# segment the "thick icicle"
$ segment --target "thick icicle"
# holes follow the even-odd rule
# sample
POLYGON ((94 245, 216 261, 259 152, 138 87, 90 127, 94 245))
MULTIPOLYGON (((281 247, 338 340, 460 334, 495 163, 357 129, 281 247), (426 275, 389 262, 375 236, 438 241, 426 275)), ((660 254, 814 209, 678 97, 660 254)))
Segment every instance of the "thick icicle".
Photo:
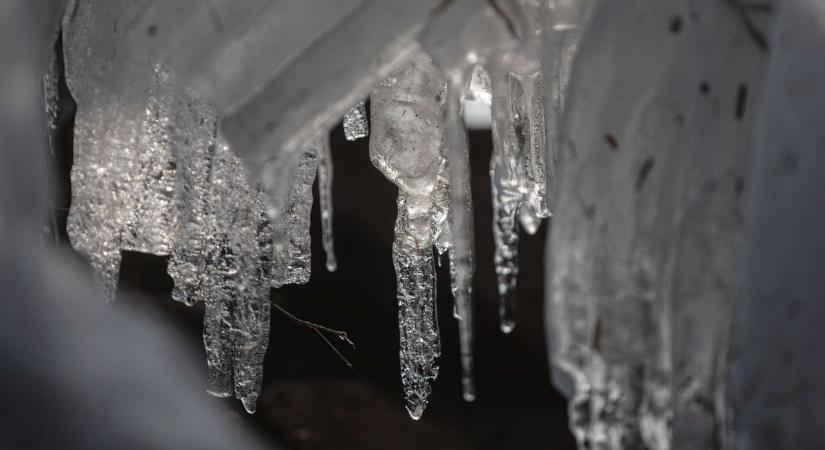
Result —
POLYGON ((366 112, 366 106, 364 101, 361 101, 351 108, 344 116, 343 120, 343 124, 346 140, 353 141, 362 138, 367 137, 369 133, 369 125, 366 112))
POLYGON ((316 150, 317 158, 317 172, 323 246, 326 256, 326 267, 328 271, 333 272, 337 270, 337 261, 334 249, 333 226, 333 196, 332 192, 333 172, 333 167, 328 134, 324 132, 313 144, 316 150))
POLYGON ((267 192, 271 203, 280 200, 282 207, 277 209, 270 207, 274 232, 273 249, 273 287, 279 287, 286 284, 302 284, 309 281, 311 268, 310 215, 313 198, 312 188, 317 170, 317 157, 313 145, 309 145, 291 161, 279 161, 279 169, 286 173, 279 190, 267 192))
POLYGON ((444 83, 439 71, 427 55, 422 53, 375 88, 371 95, 372 130, 370 144, 370 154, 373 164, 398 187, 398 216, 395 229, 396 238, 393 247, 393 257, 397 278, 397 294, 399 307, 400 349, 401 374, 408 411, 413 419, 421 418, 431 390, 430 383, 438 374, 437 359, 440 354, 440 344, 435 297, 435 281, 433 250, 434 240, 434 218, 437 212, 436 197, 439 175, 444 165, 441 153, 444 83))
POLYGON ((79 106, 76 119, 72 181, 73 200, 67 227, 73 246, 88 257, 108 300, 114 295, 121 248, 170 257, 168 270, 175 283, 173 298, 188 304, 205 301, 204 336, 209 372, 207 391, 218 396, 237 396, 251 412, 260 389, 263 356, 268 342, 272 236, 259 194, 250 187, 240 161, 217 136, 217 112, 192 92, 182 87, 163 65, 150 63, 135 53, 122 51, 124 43, 113 23, 126 23, 141 13, 139 7, 118 2, 97 2, 93 8, 78 7, 74 2, 63 24, 66 81, 79 106))
POLYGON ((191 110, 197 116, 201 111, 187 105, 188 98, 169 72, 160 65, 155 65, 140 134, 135 147, 125 149, 130 158, 132 171, 130 183, 122 187, 124 191, 125 214, 120 244, 122 249, 152 254, 169 254, 177 225, 176 152, 190 137, 191 133, 198 132, 197 119, 187 114, 191 110))
POLYGON ((63 26, 66 83, 77 103, 73 146, 72 187, 72 202, 67 222, 67 231, 73 247, 88 258, 103 298, 111 301, 114 297, 121 258, 120 250, 121 236, 125 228, 128 210, 124 204, 128 189, 132 184, 132 168, 136 165, 133 160, 138 150, 140 122, 144 116, 146 96, 152 69, 142 64, 142 70, 125 70, 131 61, 124 60, 126 55, 116 51, 122 37, 111 26, 112 22, 133 12, 131 8, 112 2, 101 3, 98 8, 80 8, 73 1, 68 7, 63 26))
POLYGON ((269 323, 269 284, 271 244, 272 234, 264 213, 262 199, 248 184, 243 166, 238 158, 234 156, 224 142, 220 139, 215 150, 211 175, 210 210, 206 217, 209 244, 206 249, 207 275, 200 289, 206 289, 206 307, 204 321, 204 338, 209 369, 209 393, 218 396, 229 396, 233 394, 242 401, 247 411, 254 412, 256 400, 260 391, 263 357, 268 343, 269 323))
POLYGON ((200 130, 188 138, 189 145, 178 146, 177 165, 179 212, 178 227, 172 248, 167 270, 174 282, 172 298, 188 305, 207 301, 210 293, 207 287, 211 284, 209 268, 210 263, 209 254, 211 248, 216 245, 216 231, 213 221, 215 202, 228 201, 214 194, 213 167, 217 145, 217 113, 193 96, 189 102, 197 106, 191 113, 200 130))

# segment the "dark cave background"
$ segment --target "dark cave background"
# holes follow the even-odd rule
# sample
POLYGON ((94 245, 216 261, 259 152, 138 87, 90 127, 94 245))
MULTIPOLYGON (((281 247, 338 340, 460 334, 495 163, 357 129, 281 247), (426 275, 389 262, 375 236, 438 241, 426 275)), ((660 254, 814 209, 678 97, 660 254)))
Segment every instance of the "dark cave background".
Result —
MULTIPOLYGON (((246 414, 238 400, 213 398, 225 409, 228 420, 247 425, 268 441, 293 449, 575 449, 574 440, 568 429, 566 400, 551 386, 543 327, 544 261, 546 222, 533 237, 520 233, 517 327, 509 336, 499 332, 498 303, 494 269, 489 164, 492 145, 490 130, 469 131, 477 269, 474 284, 474 363, 477 397, 473 403, 464 402, 461 393, 458 330, 453 314, 446 258, 438 269, 438 311, 442 342, 439 379, 435 381, 427 410, 420 421, 412 421, 405 410, 399 372, 397 304, 391 250, 396 209, 396 188, 373 167, 368 156, 368 139, 347 142, 340 124, 330 134, 334 169, 333 190, 335 247, 339 263, 338 272, 327 273, 320 235, 320 216, 315 183, 312 216, 312 276, 309 284, 272 290, 272 301, 301 319, 347 332, 356 345, 355 350, 334 338, 330 339, 355 368, 350 369, 313 330, 299 325, 273 307, 262 394, 256 415, 246 414)), ((136 306, 166 318, 192 347, 204 352, 201 338, 203 305, 188 307, 171 299, 172 281, 166 272, 166 258, 125 251, 120 274, 117 299, 111 308, 136 306)), ((51 156, 55 173, 52 225, 58 245, 70 246, 65 227, 71 193, 72 130, 75 106, 62 79, 58 125, 51 156)), ((202 355, 204 394, 206 382, 206 361, 202 355)))

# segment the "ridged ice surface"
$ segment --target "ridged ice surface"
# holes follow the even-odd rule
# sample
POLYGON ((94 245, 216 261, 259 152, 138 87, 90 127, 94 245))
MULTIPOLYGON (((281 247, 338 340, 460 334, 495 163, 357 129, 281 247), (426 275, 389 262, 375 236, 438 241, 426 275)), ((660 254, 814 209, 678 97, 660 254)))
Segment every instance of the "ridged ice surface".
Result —
POLYGON ((369 125, 367 115, 365 102, 363 101, 355 105, 350 110, 346 112, 343 118, 343 125, 346 140, 353 141, 362 138, 367 137, 369 133, 369 125))
POLYGON ((536 233, 543 219, 550 216, 547 196, 549 173, 552 169, 552 158, 548 160, 547 124, 545 118, 545 98, 540 56, 543 38, 545 10, 532 2, 514 2, 513 15, 520 18, 515 26, 520 41, 507 51, 494 52, 484 63, 473 70, 469 86, 469 95, 473 98, 491 105, 493 144, 490 167, 493 213, 494 259, 499 298, 500 328, 506 334, 516 327, 517 280, 519 271, 518 246, 520 228, 531 235, 536 233))
POLYGON ((288 178, 289 188, 265 193, 281 201, 287 221, 273 222, 267 213, 264 194, 247 179, 246 169, 218 132, 218 113, 192 91, 183 87, 164 66, 116 52, 123 39, 110 23, 131 18, 140 12, 108 1, 95 8, 71 7, 63 25, 67 83, 78 105, 75 127, 72 202, 67 228, 73 246, 89 259, 105 300, 113 300, 122 249, 169 257, 168 271, 174 281, 173 298, 186 304, 205 303, 204 334, 208 371, 208 392, 218 396, 236 396, 251 413, 261 390, 262 367, 269 336, 269 286, 309 279, 309 217, 316 166, 315 148, 281 165, 288 178))
POLYGON ((310 235, 308 231, 310 223, 310 215, 313 198, 312 189, 317 169, 316 147, 311 143, 292 160, 284 162, 284 181, 280 185, 280 190, 267 192, 271 201, 279 205, 278 209, 270 210, 273 220, 274 237, 273 244, 273 273, 272 284, 274 288, 287 284, 299 284, 308 282, 310 277, 311 263, 310 235))
MULTIPOLYGON (((739 257, 743 235, 743 209, 753 112, 756 107, 765 54, 731 7, 717 2, 636 0, 628 3, 599 2, 582 36, 570 83, 564 144, 559 151, 558 201, 548 245, 548 341, 553 350, 555 382, 571 396, 570 421, 580 448, 617 449, 703 449, 724 447, 727 408, 723 393, 731 307, 738 294, 739 257)), ((564 26, 558 33, 574 31, 564 26)))
MULTIPOLYGON (((71 208, 67 228, 73 246, 89 260, 105 300, 114 298, 122 249, 168 256, 174 299, 189 304, 205 302, 204 335, 211 394, 238 397, 251 412, 260 389, 262 363, 269 332, 269 287, 309 281, 312 185, 318 177, 323 245, 329 271, 336 268, 332 227, 332 161, 326 128, 380 78, 370 97, 371 121, 367 122, 365 102, 357 103, 343 118, 346 139, 370 136, 370 160, 399 190, 393 256, 398 288, 401 376, 408 412, 418 419, 426 408, 440 353, 434 268, 446 252, 460 340, 464 398, 473 400, 472 331, 473 224, 468 150, 461 103, 469 98, 491 105, 494 149, 490 162, 497 281, 502 331, 515 328, 519 232, 536 233, 543 219, 555 214, 548 241, 547 333, 555 383, 570 399, 570 423, 581 449, 698 449, 723 447, 728 434, 723 379, 743 234, 742 206, 753 111, 758 105, 771 6, 706 0, 559 1, 455 2, 348 2, 314 15, 324 1, 294 2, 287 10, 260 0, 245 3, 220 1, 208 12, 192 0, 171 11, 158 1, 69 1, 63 31, 66 83, 77 102, 71 208), (177 81, 171 66, 224 107, 245 98, 220 127, 245 153, 244 167, 219 131, 219 112, 177 81), (337 43, 367 22, 387 38, 414 25, 423 30, 385 42, 359 35, 357 40, 337 43), (352 49, 357 45, 374 53, 339 54, 336 45, 352 49), (216 10, 227 29, 213 31, 216 10)), ((58 66, 54 60, 44 77, 47 118, 54 127, 58 66)))
POLYGON ((426 406, 431 389, 430 384, 438 375, 437 359, 440 354, 440 341, 436 311, 434 262, 433 249, 436 233, 442 234, 446 219, 444 208, 443 168, 445 163, 441 151, 445 85, 439 71, 426 54, 420 54, 373 90, 370 98, 372 130, 370 141, 370 156, 373 163, 386 177, 398 187, 398 211, 393 248, 393 259, 396 272, 399 314, 401 375, 408 412, 415 419, 420 418, 426 406))
POLYGON ((262 364, 268 341, 269 329, 269 282, 271 266, 272 229, 265 214, 261 197, 247 182, 244 168, 223 141, 219 140, 215 149, 208 197, 211 201, 209 211, 204 218, 207 223, 206 276, 198 289, 205 292, 204 340, 209 368, 208 391, 217 396, 235 396, 242 401, 247 411, 254 412, 262 378, 262 364))

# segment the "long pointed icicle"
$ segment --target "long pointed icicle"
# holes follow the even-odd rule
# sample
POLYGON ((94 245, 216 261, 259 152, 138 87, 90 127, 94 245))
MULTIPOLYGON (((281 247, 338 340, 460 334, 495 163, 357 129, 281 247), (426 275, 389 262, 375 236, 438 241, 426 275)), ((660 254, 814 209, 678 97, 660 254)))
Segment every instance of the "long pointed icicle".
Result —
POLYGON ((317 169, 318 187, 320 203, 322 236, 323 247, 326 254, 326 267, 328 271, 333 272, 337 270, 337 261, 334 248, 333 227, 333 201, 332 192, 333 168, 328 133, 324 133, 314 142, 313 146, 316 150, 317 160, 317 169))
POLYGON ((398 187, 398 216, 395 229, 396 238, 393 247, 393 257, 397 278, 397 294, 399 306, 400 350, 401 375, 408 412, 413 419, 419 419, 426 407, 431 388, 430 383, 438 374, 437 358, 441 355, 435 296, 435 280, 433 249, 435 232, 433 219, 438 213, 436 194, 440 171, 444 165, 441 153, 444 85, 440 72, 426 54, 420 54, 378 86, 371 95, 372 132, 370 142, 370 156, 373 163, 384 175, 398 187))
MULTIPOLYGON (((495 262, 500 303, 500 327, 505 334, 511 332, 515 327, 517 296, 519 223, 528 234, 535 234, 542 220, 550 216, 547 199, 546 127, 542 77, 538 68, 528 65, 523 72, 513 72, 501 67, 496 67, 491 104, 494 146, 490 169, 494 214, 495 262)), ((474 86, 483 86, 483 82, 475 82, 474 86)), ((473 77, 483 78, 477 71, 473 77)))
POLYGON ((473 336, 472 285, 474 269, 474 240, 469 160, 466 133, 463 123, 462 107, 461 103, 464 89, 464 78, 459 73, 451 74, 447 91, 443 154, 448 166, 450 210, 449 217, 452 245, 449 251, 451 283, 451 288, 455 304, 455 315, 458 320, 461 358, 463 398, 468 402, 475 400, 475 387, 473 373, 473 355, 472 348, 473 336))
POLYGON ((523 176, 523 168, 520 163, 520 154, 526 144, 525 130, 528 126, 526 112, 523 103, 523 90, 515 78, 505 73, 493 86, 492 115, 494 145, 490 170, 493 201, 495 252, 495 266, 500 304, 499 309, 501 330, 505 333, 510 333, 515 326, 516 286, 518 271, 518 228, 516 219, 522 195, 519 189, 520 180, 523 176))

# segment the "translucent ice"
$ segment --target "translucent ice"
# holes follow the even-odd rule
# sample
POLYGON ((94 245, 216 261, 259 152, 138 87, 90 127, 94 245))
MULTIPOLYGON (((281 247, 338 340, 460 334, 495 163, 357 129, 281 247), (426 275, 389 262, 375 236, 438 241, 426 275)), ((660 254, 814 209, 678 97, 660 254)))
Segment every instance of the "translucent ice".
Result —
POLYGON ((343 125, 346 139, 351 141, 368 136, 369 130, 369 126, 366 111, 365 102, 361 101, 354 106, 344 115, 343 121, 343 125))
POLYGON ((399 314, 401 375, 408 411, 415 420, 424 412, 431 389, 430 384, 438 375, 437 359, 440 354, 440 341, 435 303, 434 244, 434 216, 437 210, 436 193, 444 163, 441 151, 445 86, 441 75, 428 56, 422 53, 374 89, 371 95, 372 131, 370 141, 370 156, 373 163, 386 177, 398 187, 398 217, 396 223, 393 257, 397 278, 399 314))
POLYGON ((448 75, 444 138, 444 147, 441 155, 447 162, 448 167, 449 209, 449 227, 451 242, 449 252, 451 288, 455 304, 455 316, 458 320, 461 358, 463 398, 467 401, 473 401, 476 395, 473 374, 473 332, 472 287, 474 268, 473 254, 474 250, 473 213, 470 186, 470 173, 468 149, 461 111, 461 103, 465 88, 464 78, 461 73, 452 72, 448 75))
MULTIPOLYGON (((738 258, 743 231, 743 187, 750 146, 751 109, 737 107, 742 89, 757 93, 765 55, 753 41, 732 7, 716 2, 637 0, 623 3, 599 2, 581 38, 564 107, 563 145, 559 150, 558 200, 547 253, 550 288, 547 292, 548 341, 553 351, 554 381, 571 396, 570 421, 580 448, 624 449, 629 448, 682 449, 723 448, 726 404, 721 394, 731 306, 737 295, 738 258)), ((568 22, 556 28, 557 33, 571 30, 568 22)))
POLYGON ((131 19, 140 12, 117 2, 101 2, 97 8, 70 5, 63 27, 67 84, 78 104, 75 131, 72 189, 73 199, 67 227, 73 246, 88 257, 108 300, 113 297, 122 249, 170 257, 168 270, 174 281, 173 298, 187 304, 205 302, 204 337, 209 372, 208 391, 218 396, 237 396, 251 412, 260 391, 262 365, 269 332, 269 288, 272 277, 272 232, 260 195, 248 181, 242 164, 217 134, 217 114, 212 107, 178 82, 165 66, 140 59, 137 55, 122 51, 123 38, 112 24, 131 19))
POLYGON ((312 189, 317 169, 316 148, 310 143, 295 157, 278 162, 279 170, 285 175, 276 188, 267 190, 274 233, 273 248, 273 287, 279 287, 286 284, 301 284, 309 281, 311 266, 311 254, 309 229, 311 208, 313 199, 312 189))
POLYGON ((337 270, 337 261, 334 250, 333 227, 333 210, 332 193, 333 167, 328 134, 324 133, 312 144, 316 148, 317 156, 317 171, 319 198, 321 214, 321 221, 323 248, 326 254, 326 267, 328 271, 332 272, 337 270))
POLYGON ((508 71, 496 75, 493 86, 492 113, 494 144, 490 170, 494 213, 495 262, 500 300, 500 315, 502 332, 509 333, 515 326, 516 283, 518 275, 518 223, 531 235, 536 232, 542 218, 549 216, 545 199, 546 185, 544 99, 542 92, 540 72, 519 75, 508 71))

